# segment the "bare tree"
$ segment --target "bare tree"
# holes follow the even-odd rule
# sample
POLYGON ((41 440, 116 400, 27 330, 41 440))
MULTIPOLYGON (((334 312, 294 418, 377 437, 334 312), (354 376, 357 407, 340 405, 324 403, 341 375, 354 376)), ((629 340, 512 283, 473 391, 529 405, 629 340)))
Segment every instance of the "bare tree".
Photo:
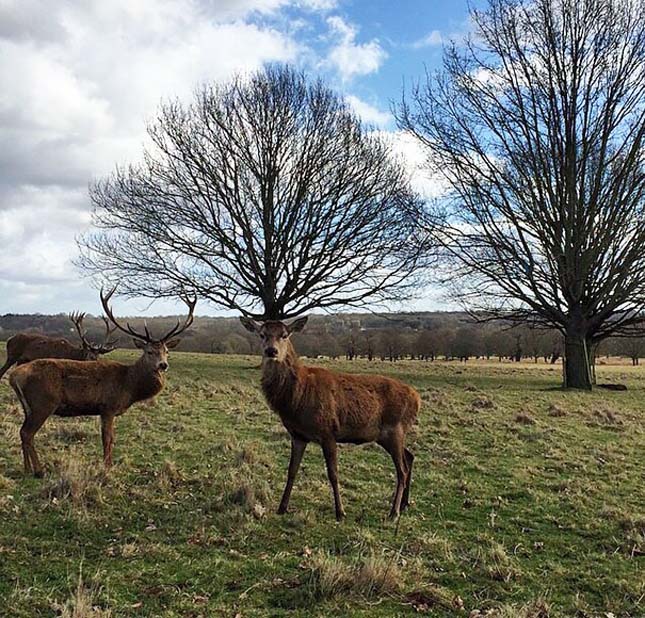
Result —
POLYGON ((472 325, 459 327, 455 332, 451 344, 450 350, 451 356, 459 359, 464 362, 468 361, 470 357, 480 354, 481 341, 478 333, 472 325))
POLYGON ((558 328, 565 337, 565 386, 591 389, 593 348, 607 336, 631 334, 641 330, 645 300, 645 177, 643 141, 645 136, 645 8, 641 0, 489 0, 488 10, 472 12, 476 33, 462 46, 452 45, 445 50, 443 71, 415 88, 397 111, 399 123, 427 148, 431 169, 442 177, 449 190, 432 216, 453 275, 461 275, 460 295, 469 308, 483 315, 558 328))
POLYGON ((94 225, 98 230, 81 238, 79 266, 102 281, 117 283, 124 294, 171 298, 189 289, 219 305, 262 320, 297 316, 313 309, 337 306, 356 307, 393 298, 407 298, 419 284, 414 275, 419 245, 414 238, 419 206, 402 163, 391 157, 389 146, 378 134, 365 128, 342 99, 319 81, 313 82, 289 67, 271 66, 246 79, 237 78, 227 84, 203 87, 189 106, 178 102, 164 103, 147 131, 155 148, 145 151, 142 164, 122 168, 90 187, 94 225))
POLYGON ((638 366, 640 362, 640 358, 645 354, 645 339, 642 337, 631 337, 633 338, 626 339, 622 338, 618 340, 617 350, 620 355, 630 357, 633 366, 638 366))

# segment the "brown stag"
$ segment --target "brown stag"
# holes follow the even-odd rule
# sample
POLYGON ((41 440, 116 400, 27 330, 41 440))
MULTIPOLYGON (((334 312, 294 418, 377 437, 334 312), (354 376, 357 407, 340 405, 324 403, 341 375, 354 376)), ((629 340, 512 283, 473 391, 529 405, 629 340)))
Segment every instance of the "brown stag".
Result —
POLYGON ((302 364, 290 340, 291 334, 304 328, 307 318, 301 318, 288 325, 280 321, 269 321, 259 324, 248 318, 240 318, 246 329, 259 335, 263 343, 262 378, 262 389, 270 406, 280 417, 291 438, 291 454, 287 481, 278 511, 281 515, 287 511, 292 487, 306 447, 310 441, 321 445, 334 498, 336 518, 341 519, 344 515, 338 484, 337 463, 337 443, 363 443, 376 442, 390 454, 396 468, 397 482, 390 517, 395 518, 408 506, 412 467, 414 456, 405 446, 406 434, 416 420, 420 406, 420 397, 413 388, 397 380, 379 375, 363 375, 335 372, 302 364))
POLYGON ((81 362, 72 360, 50 359, 37 360, 17 367, 10 376, 10 383, 24 409, 25 419, 20 432, 25 470, 41 478, 42 470, 34 445, 34 436, 49 416, 54 415, 65 417, 93 415, 101 417, 104 462, 106 467, 111 467, 114 438, 114 420, 135 403, 156 396, 163 388, 168 367, 168 350, 174 348, 180 342, 176 337, 187 329, 192 323, 196 300, 183 299, 190 311, 183 324, 179 322, 165 335, 156 339, 152 337, 146 325, 144 333, 136 332, 127 322, 125 327, 119 324, 113 315, 109 302, 115 290, 106 295, 101 292, 101 300, 107 316, 115 327, 132 337, 136 347, 142 350, 142 356, 132 365, 106 360, 81 362))
POLYGON ((5 364, 0 368, 0 380, 11 366, 24 364, 37 359, 54 358, 84 361, 89 360, 97 360, 100 355, 106 354, 114 350, 116 341, 109 340, 117 328, 110 328, 109 322, 104 318, 106 331, 103 342, 99 344, 94 344, 89 341, 83 325, 85 313, 73 313, 68 316, 76 328, 82 346, 75 346, 66 339, 53 337, 35 333, 19 333, 11 337, 7 342, 6 348, 7 356, 5 364))

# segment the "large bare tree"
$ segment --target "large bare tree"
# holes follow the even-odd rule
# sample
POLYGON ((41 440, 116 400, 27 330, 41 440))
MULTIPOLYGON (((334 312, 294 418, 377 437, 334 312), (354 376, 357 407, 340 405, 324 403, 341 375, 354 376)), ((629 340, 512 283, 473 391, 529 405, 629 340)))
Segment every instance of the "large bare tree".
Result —
POLYGON ((465 43, 445 48, 443 69, 419 83, 397 108, 398 122, 427 148, 429 165, 449 189, 426 215, 436 228, 453 277, 460 275, 459 294, 469 308, 483 316, 556 327, 566 336, 565 386, 591 389, 593 374, 590 359, 598 342, 611 335, 628 335, 641 330, 645 303, 645 177, 643 141, 645 132, 645 5, 639 0, 490 0, 486 10, 473 12, 474 33, 465 43))
POLYGON ((122 294, 172 297, 189 289, 219 305, 258 319, 293 317, 317 307, 357 306, 410 295, 418 284, 415 274, 419 246, 414 237, 419 203, 408 182, 405 166, 392 157, 387 142, 362 125, 343 100, 320 81, 309 82, 305 75, 285 66, 270 66, 248 77, 200 89, 190 105, 174 102, 164 103, 147 131, 153 146, 145 151, 143 163, 122 168, 91 186, 94 231, 80 239, 80 266, 99 279, 118 284, 122 294))

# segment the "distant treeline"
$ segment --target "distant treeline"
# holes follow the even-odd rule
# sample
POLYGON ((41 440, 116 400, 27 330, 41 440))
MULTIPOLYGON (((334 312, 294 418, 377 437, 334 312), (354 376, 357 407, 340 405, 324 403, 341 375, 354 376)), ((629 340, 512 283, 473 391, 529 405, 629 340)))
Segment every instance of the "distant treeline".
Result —
MULTIPOLYGON (((406 358, 427 361, 438 359, 467 361, 472 358, 519 360, 532 359, 536 362, 557 363, 561 358, 563 347, 561 334, 554 330, 537 330, 526 327, 510 328, 505 324, 497 322, 477 324, 467 314, 456 312, 425 312, 419 313, 312 315, 304 332, 293 337, 299 354, 310 357, 321 356, 346 359, 362 358, 395 361, 406 358)), ((191 329, 183 335, 180 350, 218 354, 256 354, 260 351, 255 337, 242 328, 237 318, 215 317, 197 317, 191 329)), ((0 342, 21 331, 41 332, 48 335, 65 337, 74 342, 78 338, 67 315, 27 315, 7 314, 0 317, 0 342)), ((630 357, 635 365, 645 353, 645 337, 626 339, 605 340, 596 354, 630 357)), ((177 321, 175 316, 146 318, 147 327, 154 333, 166 331, 177 321)), ((90 340, 100 340, 104 332, 103 321, 88 315, 84 321, 90 340)), ((119 345, 125 348, 135 347, 126 335, 121 335, 119 345)), ((135 327, 143 325, 143 318, 132 318, 128 321, 135 327)))

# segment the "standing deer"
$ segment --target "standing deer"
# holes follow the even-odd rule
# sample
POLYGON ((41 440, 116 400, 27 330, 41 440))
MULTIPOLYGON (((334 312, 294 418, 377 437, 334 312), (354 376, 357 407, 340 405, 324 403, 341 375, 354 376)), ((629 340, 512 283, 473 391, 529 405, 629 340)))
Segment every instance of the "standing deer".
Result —
POLYGON ((10 384, 21 402, 25 415, 25 420, 20 431, 25 471, 34 473, 35 477, 42 477, 42 469, 34 445, 34 436, 50 415, 67 417, 92 415, 101 417, 104 464, 109 468, 112 464, 112 453, 114 441, 114 420, 135 403, 153 397, 163 389, 168 363, 168 350, 174 348, 180 341, 176 337, 187 329, 192 323, 196 300, 183 299, 190 311, 183 324, 179 322, 161 338, 153 339, 146 325, 144 333, 136 332, 127 322, 125 327, 119 324, 113 315, 109 303, 115 288, 106 297, 101 290, 101 299, 106 315, 115 327, 133 338, 136 347, 142 350, 142 356, 132 365, 106 360, 81 362, 72 360, 52 359, 41 359, 17 367, 10 376, 10 384))
POLYGON ((406 434, 416 420, 420 406, 420 397, 413 388, 397 380, 379 375, 362 375, 334 372, 321 368, 308 367, 302 364, 290 340, 291 333, 302 331, 308 318, 301 318, 288 325, 280 321, 269 321, 259 324, 244 316, 241 321, 245 328, 259 336, 263 342, 262 389, 270 406, 280 417, 291 438, 291 453, 287 481, 278 510, 279 514, 286 513, 294 481, 308 442, 316 442, 321 445, 334 498, 336 518, 340 520, 345 515, 339 491, 337 467, 337 443, 363 443, 376 442, 390 454, 395 465, 397 477, 396 489, 389 518, 396 518, 409 504, 409 493, 414 456, 405 446, 406 434))
POLYGON ((69 317, 76 329, 81 341, 80 347, 74 345, 65 339, 48 336, 36 333, 19 333, 11 337, 7 342, 6 350, 7 354, 6 362, 0 369, 0 380, 9 368, 15 364, 20 365, 37 359, 52 358, 66 359, 83 361, 88 360, 97 360, 100 355, 106 354, 114 350, 116 341, 111 341, 110 338, 116 329, 111 328, 107 320, 103 317, 106 327, 104 341, 100 344, 94 344, 88 341, 83 324, 85 313, 71 313, 69 317))

